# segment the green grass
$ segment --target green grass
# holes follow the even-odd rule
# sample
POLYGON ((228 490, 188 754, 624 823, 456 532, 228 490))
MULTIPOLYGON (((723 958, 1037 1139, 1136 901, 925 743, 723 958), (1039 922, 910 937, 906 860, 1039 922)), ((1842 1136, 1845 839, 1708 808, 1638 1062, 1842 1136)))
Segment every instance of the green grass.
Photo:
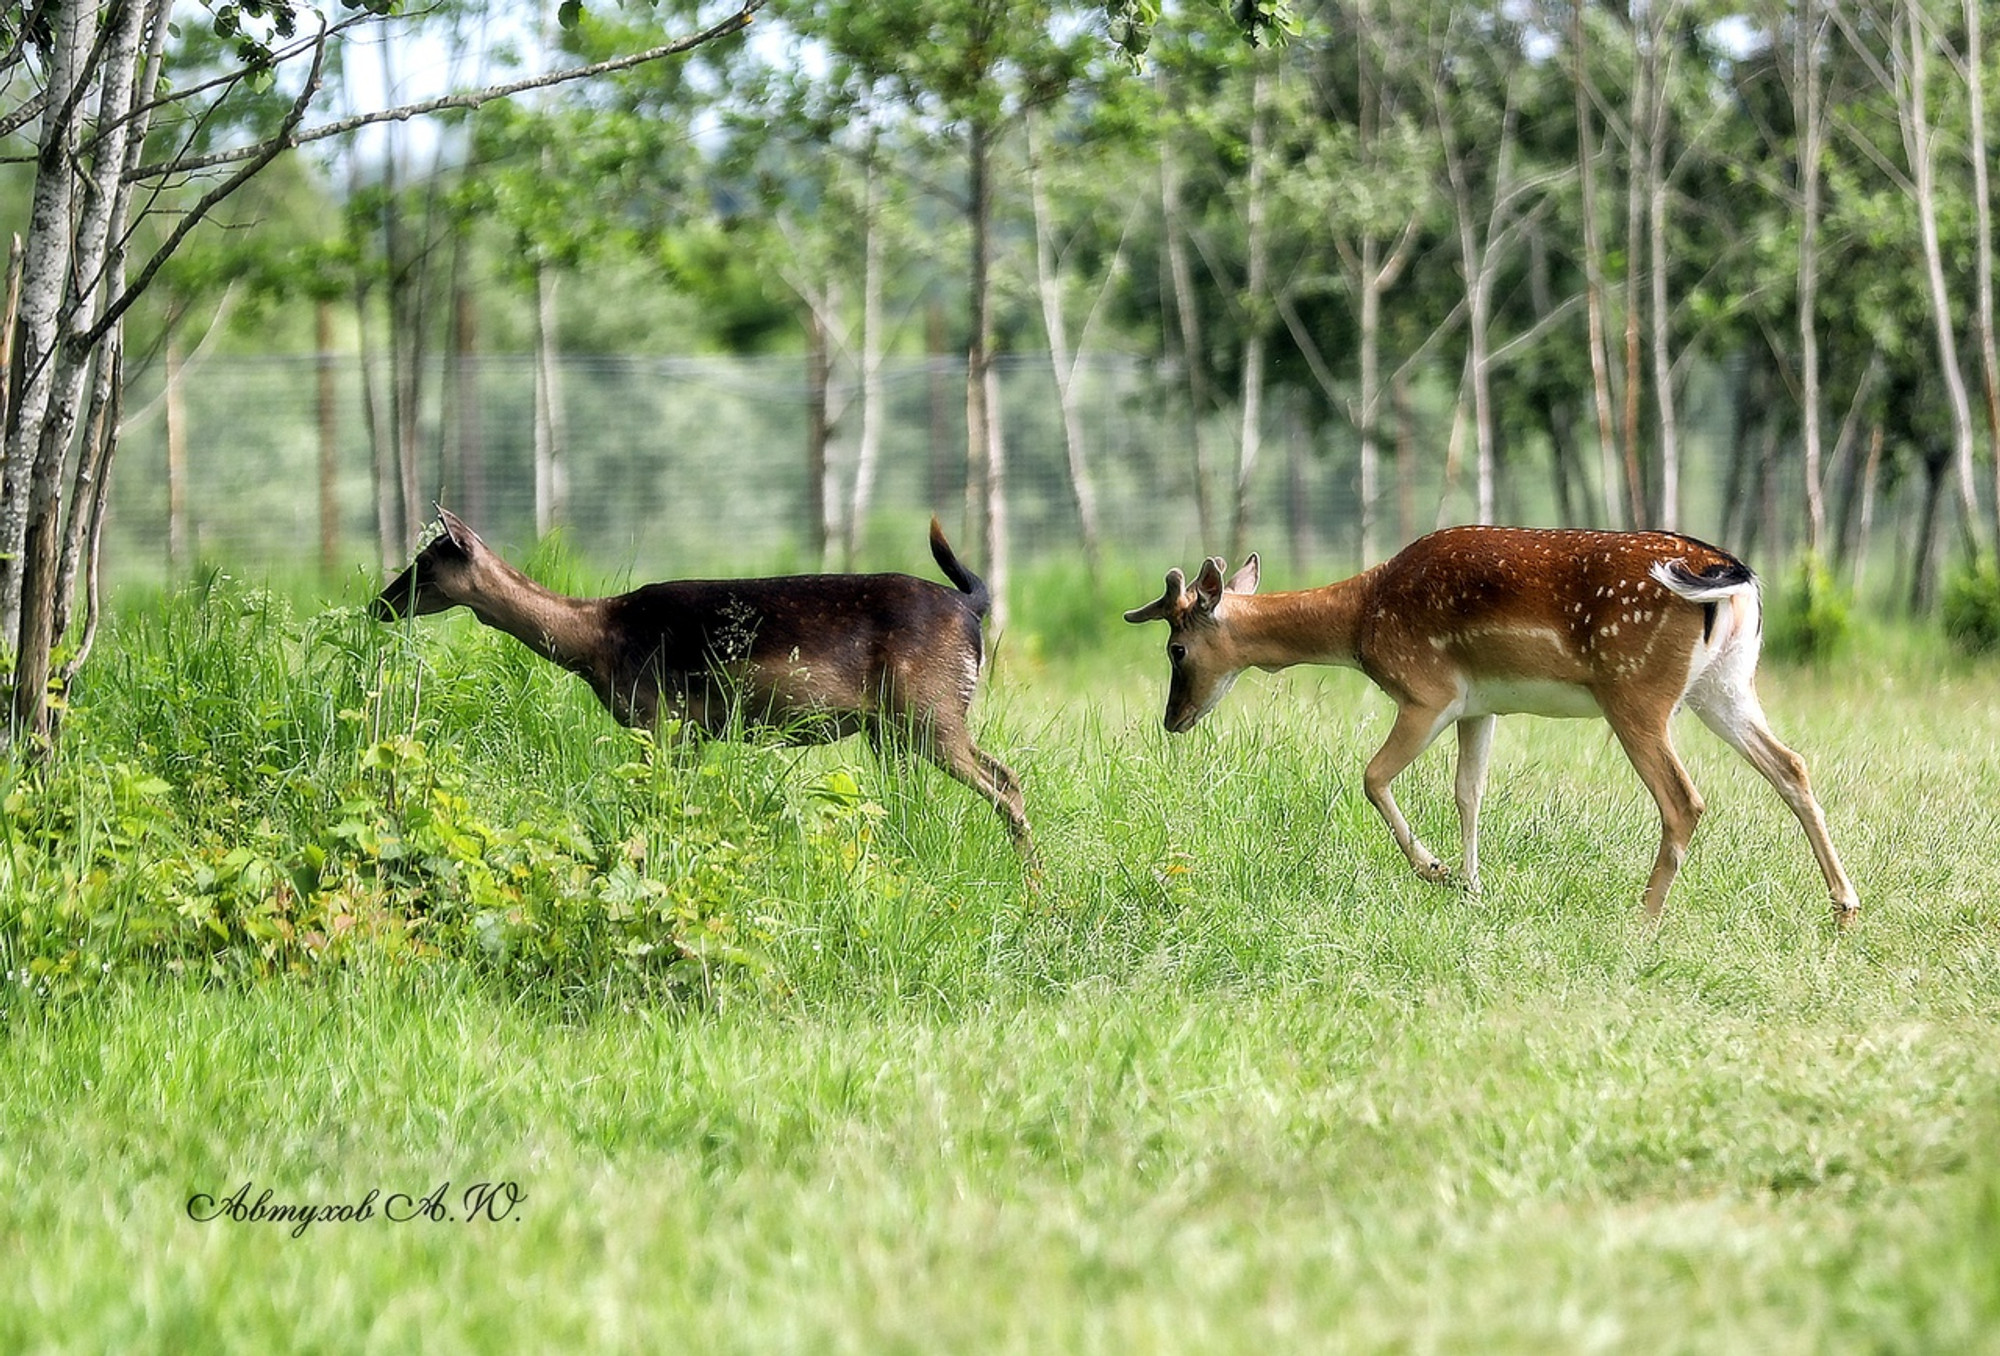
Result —
MULTIPOLYGON (((1359 793, 1359 768, 1387 728, 1388 703, 1354 673, 1253 676, 1192 736, 1164 735, 1158 634, 1095 624, 1071 596, 1039 632, 1031 610, 975 711, 981 736, 1025 781, 1047 870, 1026 882, 989 807, 935 772, 878 767, 860 747, 654 752, 616 729, 575 681, 465 621, 387 629, 221 584, 122 615, 75 693, 57 764, 8 773, 0 910, 0 1350, 1646 1351, 2000 1351, 2000 905, 2000 677, 1908 632, 1869 636, 1844 668, 1767 670, 1762 687, 1778 731, 1805 754, 1866 911, 1840 934, 1798 827, 1754 774, 1691 722, 1679 742, 1711 808, 1662 924, 1646 927, 1635 906, 1658 833, 1650 802, 1599 724, 1502 722, 1484 825, 1481 899, 1418 883, 1359 793), (189 1218, 188 1200, 252 1184, 283 1204, 377 1203, 375 1219, 308 1225, 189 1218), (390 1222, 385 1198, 505 1180, 526 1194, 507 1219, 390 1222)), ((1456 843, 1442 748, 1398 788, 1434 848, 1456 843)))

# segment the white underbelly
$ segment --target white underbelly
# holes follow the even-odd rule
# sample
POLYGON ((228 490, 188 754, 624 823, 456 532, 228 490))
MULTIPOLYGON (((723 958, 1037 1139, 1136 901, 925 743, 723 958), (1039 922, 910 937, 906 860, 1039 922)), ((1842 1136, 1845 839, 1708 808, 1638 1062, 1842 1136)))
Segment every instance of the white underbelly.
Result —
POLYGON ((1462 716, 1529 714, 1550 717, 1585 718, 1602 716, 1601 710, 1588 690, 1575 684, 1530 678, 1481 678, 1468 684, 1463 704, 1462 716))

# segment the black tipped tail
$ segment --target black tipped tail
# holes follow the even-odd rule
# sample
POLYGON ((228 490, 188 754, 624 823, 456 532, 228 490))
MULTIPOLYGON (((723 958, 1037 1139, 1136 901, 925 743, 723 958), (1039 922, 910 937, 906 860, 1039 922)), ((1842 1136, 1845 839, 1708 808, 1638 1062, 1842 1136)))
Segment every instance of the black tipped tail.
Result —
POLYGON ((950 582, 966 596, 975 613, 983 617, 988 611, 991 603, 990 591, 983 579, 969 569, 958 559, 944 535, 938 519, 932 516, 929 537, 932 554, 939 567, 950 582))
POLYGON ((1680 560, 1665 561, 1653 569, 1654 577, 1675 593, 1692 601, 1711 601, 1755 585, 1757 581, 1754 572, 1739 560, 1718 552, 1721 558, 1697 572, 1680 560))

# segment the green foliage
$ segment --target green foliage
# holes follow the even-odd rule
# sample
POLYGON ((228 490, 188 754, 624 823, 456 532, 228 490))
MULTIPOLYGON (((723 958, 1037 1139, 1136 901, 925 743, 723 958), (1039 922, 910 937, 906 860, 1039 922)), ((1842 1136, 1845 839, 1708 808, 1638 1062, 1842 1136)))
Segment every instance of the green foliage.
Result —
MULTIPOLYGON (((771 750, 733 746, 706 757, 574 710, 582 690, 517 647, 475 631, 433 656, 350 608, 300 620, 282 600, 214 578, 120 628, 110 655, 81 686, 60 759, 32 768, 12 767, 4 792, 6 857, 0 861, 0 956, 47 994, 77 995, 119 972, 190 974, 241 980, 446 960, 557 995, 622 990, 710 997, 765 981, 760 910, 775 879, 907 890, 900 865, 881 858, 874 829, 884 812, 842 767, 802 780, 771 750), (540 776, 545 747, 575 747, 579 716, 604 721, 585 767, 540 776), (479 748, 493 711, 542 709, 514 746, 479 748)), ((562 577, 570 568, 559 549, 536 557, 538 573, 562 577)))
POLYGON ((1802 556, 1788 575, 1780 595, 1768 618, 1768 652, 1775 658, 1797 662, 1824 662, 1837 656, 1849 647, 1853 631, 1847 599, 1823 561, 1808 553, 1802 556))
POLYGON ((1942 598, 1941 617, 1945 632, 1957 648, 1968 654, 1985 655, 2000 650, 2000 567, 1990 555, 1966 564, 1947 580, 1942 598))
MULTIPOLYGON (((0 1271, 0 1348, 148 1351, 403 1348, 665 1351, 699 1331, 717 1351, 1263 1351, 1322 1343, 1349 1350, 1982 1351, 2000 1318, 1994 1131, 2000 984, 1991 881, 2000 863, 2000 672, 1949 663, 1934 631, 1765 684, 1777 729, 1804 754, 1866 909, 1853 931, 1835 931, 1796 821, 1756 774, 1689 721, 1680 749, 1712 806, 1664 920, 1641 921, 1635 899, 1656 839, 1650 801, 1598 721, 1503 721, 1483 826, 1486 890, 1477 901, 1416 882, 1360 789, 1360 770, 1388 727, 1388 704, 1356 673, 1251 674, 1195 733, 1161 732, 1159 639, 1114 617, 1158 587, 1106 579, 1110 617, 1093 647, 1077 582, 1052 573, 1020 598, 1020 631, 1064 637, 1062 663, 1001 665, 975 708, 982 741, 1021 771, 1048 867, 1026 884, 989 809, 930 770, 850 765, 851 748, 662 747, 614 728, 572 678, 464 618, 379 627, 349 608, 307 615, 225 579, 115 618, 74 695, 59 759, 37 772, 0 766, 0 1237, 21 1241, 0 1271), (278 1201, 328 1204, 512 1179, 527 1199, 507 1222, 198 1223, 187 1202, 249 1181, 278 1201)), ((1437 847, 1452 834, 1449 759, 1434 749, 1397 786, 1413 825, 1437 847)), ((532 563, 557 578, 574 568, 554 549, 532 563)))

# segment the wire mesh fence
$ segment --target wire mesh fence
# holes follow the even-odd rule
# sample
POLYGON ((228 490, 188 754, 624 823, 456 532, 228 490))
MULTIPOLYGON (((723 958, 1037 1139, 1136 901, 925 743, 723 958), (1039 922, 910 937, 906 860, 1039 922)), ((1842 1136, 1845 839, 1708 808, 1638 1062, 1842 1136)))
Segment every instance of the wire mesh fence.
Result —
MULTIPOLYGON (((164 400, 158 372, 134 379, 106 527, 106 575, 112 584, 172 578, 202 565, 253 576, 318 573, 324 514, 336 567, 380 566, 368 418, 384 422, 384 373, 367 384, 353 355, 222 357, 183 371, 175 400, 164 400)), ((808 393, 802 360, 783 357, 568 358, 559 365, 559 525, 592 568, 637 579, 819 567, 807 466, 808 393)), ((1106 555, 1155 567, 1222 551, 1240 466, 1238 414, 1226 407, 1194 420, 1179 375, 1159 362, 1102 354, 1081 364, 1073 389, 1106 555), (1205 464, 1210 504, 1207 524, 1195 489, 1205 464)), ((516 553, 535 539, 534 372, 530 357, 483 356, 458 368, 427 371, 419 431, 421 493, 457 511, 497 546, 516 553)), ((885 364, 879 468, 854 530, 860 566, 927 569, 920 531, 932 511, 974 552, 982 550, 967 517, 963 367, 955 360, 905 358, 885 364)), ((1298 388, 1280 384, 1268 404, 1260 455, 1245 481, 1247 541, 1294 578, 1354 565, 1360 559, 1357 433, 1298 388)), ((1016 564, 1080 552, 1082 532, 1056 388, 1047 355, 1009 355, 1000 364, 1010 544, 1016 564)), ((1472 518, 1472 469, 1465 439, 1454 467, 1448 400, 1419 401, 1402 430, 1404 463, 1385 445, 1378 509, 1377 552, 1438 523, 1472 518)), ((1686 412, 1685 527, 1712 533, 1720 519, 1730 410, 1721 382, 1699 385, 1686 412)), ((1558 522, 1544 448, 1524 437, 1504 445, 1498 517, 1509 522, 1558 522)), ((859 414, 855 388, 836 384, 825 496, 837 541, 853 511, 859 414)), ((1577 486, 1575 503, 1602 503, 1595 482, 1577 486)), ((1587 458, 1572 473, 1596 473, 1587 458)))

